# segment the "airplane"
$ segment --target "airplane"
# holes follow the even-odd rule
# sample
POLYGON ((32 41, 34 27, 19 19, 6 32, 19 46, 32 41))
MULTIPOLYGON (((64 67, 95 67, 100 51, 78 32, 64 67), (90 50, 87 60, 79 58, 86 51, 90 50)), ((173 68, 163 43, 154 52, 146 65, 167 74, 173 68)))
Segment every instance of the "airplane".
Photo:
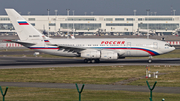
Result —
POLYGON ((169 43, 163 41, 151 39, 130 38, 129 39, 125 38, 85 38, 61 39, 55 39, 47 37, 38 31, 19 14, 13 9, 5 9, 16 31, 18 35, 20 40, 5 40, 11 42, 18 43, 30 49, 32 49, 39 52, 43 52, 48 54, 61 56, 74 57, 80 57, 84 58, 84 62, 87 63, 96 63, 100 62, 100 59, 113 60, 119 59, 123 59, 126 57, 149 57, 148 62, 152 62, 152 56, 154 56, 164 54, 172 51, 176 48, 172 47, 169 43))

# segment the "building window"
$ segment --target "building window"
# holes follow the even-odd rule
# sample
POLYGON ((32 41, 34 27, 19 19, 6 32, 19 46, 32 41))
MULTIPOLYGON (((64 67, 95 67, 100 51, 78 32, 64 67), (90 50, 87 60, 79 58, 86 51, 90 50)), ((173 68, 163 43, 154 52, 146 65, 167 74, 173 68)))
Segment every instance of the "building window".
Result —
MULTIPOLYGON (((177 24, 167 23, 157 23, 155 24, 149 24, 149 29, 158 30, 174 30, 178 28, 179 28, 179 24, 175 23, 177 24)), ((138 24, 138 27, 141 29, 147 29, 147 23, 140 23, 142 24, 138 24)))
POLYGON ((35 18, 28 18, 29 21, 35 21, 35 18))
POLYGON ((35 23, 31 23, 32 26, 35 26, 35 23))
POLYGON ((105 21, 113 21, 113 18, 105 18, 105 21))
POLYGON ((49 26, 56 26, 56 23, 49 23, 49 26))
MULTIPOLYGON (((77 30, 95 30, 101 28, 101 24, 99 23, 74 23, 74 29, 77 30)), ((61 23, 60 26, 62 29, 67 29, 67 23, 61 23)), ((68 26, 69 24, 69 29, 73 29, 73 23, 69 23, 68 26)))
POLYGON ((145 18, 146 21, 173 21, 173 18, 145 18))
POLYGON ((87 17, 89 18, 83 18, 85 17, 81 18, 75 18, 77 17, 73 18, 68 18, 68 21, 95 21, 95 18, 87 17))
POLYGON ((124 21, 124 18, 115 18, 115 21, 124 21))
POLYGON ((4 18, 0 18, 1 21, 10 21, 10 19, 6 17, 4 18))
POLYGON ((134 19, 132 18, 127 18, 127 21, 134 21, 134 19))
POLYGON ((142 18, 138 18, 138 21, 142 21, 144 19, 142 18))
POLYGON ((106 26, 133 26, 133 24, 131 23, 106 23, 106 26))

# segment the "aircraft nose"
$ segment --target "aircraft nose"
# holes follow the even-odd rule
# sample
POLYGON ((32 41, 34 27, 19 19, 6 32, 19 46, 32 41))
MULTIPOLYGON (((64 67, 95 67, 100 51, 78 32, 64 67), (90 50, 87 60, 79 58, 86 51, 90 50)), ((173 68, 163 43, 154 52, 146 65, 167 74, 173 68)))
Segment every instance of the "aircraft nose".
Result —
POLYGON ((172 47, 172 51, 175 50, 175 47, 172 47))

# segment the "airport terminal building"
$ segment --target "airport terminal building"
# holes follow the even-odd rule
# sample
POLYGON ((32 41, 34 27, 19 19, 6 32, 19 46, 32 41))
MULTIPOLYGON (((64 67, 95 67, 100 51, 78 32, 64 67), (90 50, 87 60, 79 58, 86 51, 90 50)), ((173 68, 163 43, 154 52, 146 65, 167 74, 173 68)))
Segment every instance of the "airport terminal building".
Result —
MULTIPOLYGON (((126 34, 131 35, 135 33, 145 33, 148 31, 151 33, 156 33, 171 34, 177 32, 178 32, 179 27, 180 23, 180 16, 175 16, 171 15, 165 16, 166 15, 161 16, 157 15, 158 16, 152 15, 154 16, 142 16, 138 15, 134 16, 113 15, 113 16, 106 15, 102 16, 96 15, 82 15, 84 16, 77 15, 73 16, 73 15, 68 16, 62 15, 24 15, 26 16, 22 16, 37 29, 40 31, 48 31, 51 33, 55 33, 57 32, 61 34, 69 32, 71 33, 74 32, 81 35, 98 33, 102 33, 110 35, 117 34, 121 35, 122 34, 126 34)), ((6 16, 0 15, 0 33, 15 33, 14 28, 10 20, 6 14, 6 16)))

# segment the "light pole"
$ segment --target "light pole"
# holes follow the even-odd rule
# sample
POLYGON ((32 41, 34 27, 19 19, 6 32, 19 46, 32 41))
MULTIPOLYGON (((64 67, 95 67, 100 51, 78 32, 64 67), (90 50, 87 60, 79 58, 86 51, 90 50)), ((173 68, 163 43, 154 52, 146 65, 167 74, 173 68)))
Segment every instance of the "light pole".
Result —
POLYGON ((136 11, 138 10, 134 10, 134 16, 136 16, 136 11))
POLYGON ((50 31, 49 24, 49 13, 50 9, 47 9, 48 13, 48 38, 49 36, 49 29, 50 31))
POLYGON ((57 17, 58 11, 58 10, 55 10, 55 14, 57 17))
MULTIPOLYGON (((93 24, 93 29, 91 30, 95 30, 94 23, 93 24)), ((93 13, 95 12, 91 12, 91 16, 93 16, 93 13)))
POLYGON ((49 13, 50 9, 47 9, 48 13, 48 20, 49 18, 49 13))
POLYGON ((92 16, 94 12, 91 12, 91 14, 92 16))
MULTIPOLYGON (((57 20, 58 10, 55 10, 55 17, 56 15, 55 20, 56 18, 57 20)), ((55 33, 56 31, 56 24, 57 26, 56 21, 56 19, 55 21, 55 33)))
MULTIPOLYGON (((134 21, 134 23, 132 27, 132 35, 134 33, 134 29, 136 24, 135 23, 135 17, 133 21, 134 21)), ((136 16, 136 11, 138 10, 133 10, 134 12, 134 16, 136 16)))
POLYGON ((28 14, 29 16, 31 12, 28 12, 28 14))
MULTIPOLYGON (((67 17, 68 15, 67 20, 68 22, 69 13, 70 9, 66 9, 67 11, 67 17)), ((69 23, 67 23, 68 36, 69 38, 69 23)))
POLYGON ((154 12, 151 12, 151 17, 153 13, 154 12))
POLYGON ((157 12, 154 12, 154 13, 156 17, 157 12))
POLYGON ((73 37, 74 35, 74 10, 72 11, 73 13, 73 37))
POLYGON ((175 11, 177 10, 173 10, 174 14, 175 17, 175 11))
POLYGON ((143 22, 140 23, 140 28, 138 29, 143 29, 143 22))
MULTIPOLYGON (((147 39, 149 39, 149 24, 147 23, 147 39)), ((149 15, 150 9, 145 10, 147 11, 147 21, 150 19, 148 19, 149 15)))

